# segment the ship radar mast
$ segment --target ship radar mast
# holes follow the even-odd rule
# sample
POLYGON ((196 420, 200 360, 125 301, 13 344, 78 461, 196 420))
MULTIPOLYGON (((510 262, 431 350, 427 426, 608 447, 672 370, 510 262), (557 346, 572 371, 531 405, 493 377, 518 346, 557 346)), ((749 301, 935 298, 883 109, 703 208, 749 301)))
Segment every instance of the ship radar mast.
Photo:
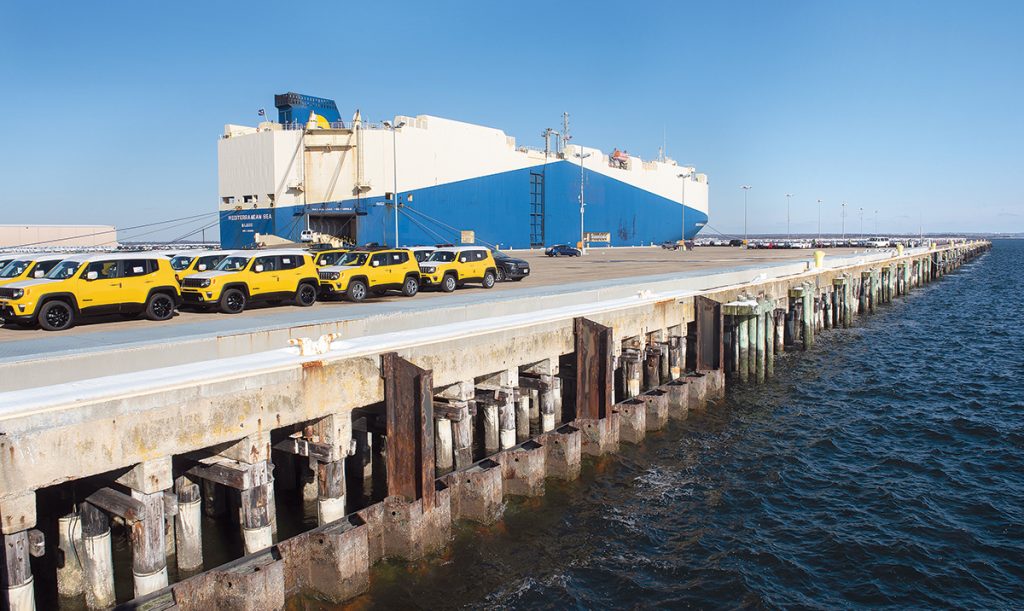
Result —
POLYGON ((561 139, 562 139, 562 146, 563 152, 568 144, 572 137, 569 130, 569 112, 563 112, 563 127, 561 139))

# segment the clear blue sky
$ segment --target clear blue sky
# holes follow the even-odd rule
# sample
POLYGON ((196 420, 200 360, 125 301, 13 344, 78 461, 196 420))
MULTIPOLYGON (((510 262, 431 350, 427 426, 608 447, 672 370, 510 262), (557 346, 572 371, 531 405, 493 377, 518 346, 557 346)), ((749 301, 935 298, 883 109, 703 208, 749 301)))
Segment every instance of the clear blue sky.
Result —
POLYGON ((742 184, 749 184, 750 232, 785 231, 785 193, 792 193, 793 231, 816 232, 818 198, 823 199, 823 230, 839 231, 839 201, 849 201, 848 231, 859 231, 858 208, 865 208, 865 230, 871 233, 876 209, 880 232, 912 232, 953 230, 1024 231, 1024 2, 841 1, 747 2, 622 2, 505 2, 328 3, 194 2, 7 3, 0 18, 0 108, 4 121, 0 150, 2 223, 111 223, 122 227, 216 209, 216 141, 226 123, 256 124, 258 107, 273 108, 273 93, 296 91, 336 99, 345 117, 359 107, 366 118, 432 114, 499 127, 526 144, 540 144, 543 127, 558 127, 561 111, 570 111, 575 142, 610 150, 614 145, 653 159, 666 132, 669 155, 710 174, 712 227, 730 234, 743 231, 742 184))

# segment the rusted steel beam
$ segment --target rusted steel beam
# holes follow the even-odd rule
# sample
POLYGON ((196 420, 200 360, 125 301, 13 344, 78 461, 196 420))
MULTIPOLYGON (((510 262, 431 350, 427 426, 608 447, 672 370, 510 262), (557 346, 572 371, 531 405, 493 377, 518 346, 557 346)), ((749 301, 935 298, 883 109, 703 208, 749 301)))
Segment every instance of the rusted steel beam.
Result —
POLYGON ((393 353, 387 353, 382 356, 381 369, 385 390, 387 455, 386 460, 388 496, 402 496, 409 502, 422 498, 424 511, 434 507, 435 456, 432 388, 432 376, 430 371, 422 369, 393 353))
POLYGON ((585 318, 575 318, 574 323, 576 361, 576 418, 597 419, 605 418, 610 412, 613 401, 613 360, 612 329, 585 318))
POLYGON ((696 369, 700 371, 717 370, 723 367, 723 356, 724 352, 723 339, 723 311, 722 304, 714 300, 701 296, 695 296, 694 303, 696 338, 696 369))

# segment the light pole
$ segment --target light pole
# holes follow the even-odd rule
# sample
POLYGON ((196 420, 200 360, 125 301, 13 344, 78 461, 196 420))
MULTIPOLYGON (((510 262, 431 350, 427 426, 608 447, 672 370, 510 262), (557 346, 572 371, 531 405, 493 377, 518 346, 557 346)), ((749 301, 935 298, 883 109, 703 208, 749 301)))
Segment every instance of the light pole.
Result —
POLYGON ((842 204, 842 210, 841 214, 842 222, 842 239, 845 243, 845 215, 846 203, 845 200, 842 204))
POLYGON ((874 232, 877 237, 878 233, 878 223, 877 225, 878 219, 878 211, 877 208, 874 212, 874 232))
POLYGON ((862 206, 859 210, 860 216, 860 233, 862 240, 865 236, 864 237, 863 225, 863 218, 864 210, 862 206))
POLYGON ((744 242, 747 242, 748 233, 747 230, 747 192, 753 187, 749 185, 744 185, 740 187, 744 190, 744 242))
POLYGON ((821 241, 821 205, 823 200, 817 198, 818 208, 818 240, 821 241))
POLYGON ((383 126, 391 131, 393 136, 393 187, 394 225, 395 234, 394 237, 394 247, 398 249, 399 243, 399 222, 397 182, 397 150, 396 131, 404 126, 406 122, 400 122, 394 125, 390 122, 384 120, 383 126))
POLYGON ((792 196, 792 194, 788 193, 786 194, 787 202, 787 238, 791 240, 790 221, 790 199, 792 196))
POLYGON ((581 253, 585 252, 584 215, 584 209, 585 205, 584 200, 584 160, 592 155, 589 153, 582 153, 578 152, 573 155, 580 159, 580 193, 579 197, 580 203, 580 247, 581 253))
POLYGON ((692 175, 692 172, 677 175, 682 181, 682 185, 681 204, 682 210, 681 214, 682 218, 682 223, 681 240, 685 240, 685 189, 686 183, 692 175))

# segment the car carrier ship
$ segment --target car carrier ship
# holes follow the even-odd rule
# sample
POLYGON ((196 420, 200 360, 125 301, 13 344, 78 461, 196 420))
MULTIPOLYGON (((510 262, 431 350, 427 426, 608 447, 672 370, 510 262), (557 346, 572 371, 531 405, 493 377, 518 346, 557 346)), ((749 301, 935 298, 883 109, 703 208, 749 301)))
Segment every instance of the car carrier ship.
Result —
POLYGON ((262 122, 255 126, 227 125, 218 145, 221 244, 227 249, 253 246, 260 236, 273 236, 288 241, 309 241, 312 236, 331 236, 344 243, 396 245, 406 246, 443 243, 473 243, 503 248, 538 248, 558 243, 633 246, 693 238, 708 221, 708 183, 706 175, 667 158, 650 161, 616 151, 612 153, 573 144, 567 134, 567 119, 562 131, 544 130, 544 148, 522 146, 501 130, 432 116, 400 117, 377 124, 363 121, 358 110, 349 121, 343 120, 334 100, 291 93, 274 96, 279 120, 262 122))

